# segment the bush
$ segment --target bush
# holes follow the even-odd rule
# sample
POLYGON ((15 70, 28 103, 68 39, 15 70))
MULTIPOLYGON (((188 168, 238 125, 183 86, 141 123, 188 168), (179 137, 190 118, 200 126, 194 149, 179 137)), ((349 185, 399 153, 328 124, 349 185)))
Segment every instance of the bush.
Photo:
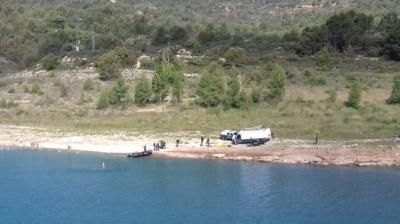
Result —
POLYGON ((83 89, 86 91, 89 91, 94 89, 94 84, 92 80, 90 79, 86 79, 83 85, 83 89))
POLYGON ((319 86, 317 85, 322 86, 327 84, 327 78, 325 74, 321 74, 317 75, 313 74, 309 80, 310 85, 319 86))
POLYGON ((246 59, 246 53, 244 49, 242 48, 231 48, 225 53, 225 57, 224 55, 227 64, 232 65, 240 65, 245 63, 246 59))
POLYGON ((334 103, 336 102, 337 98, 337 93, 336 89, 331 89, 327 91, 328 95, 328 97, 327 102, 334 103))
POLYGON ((393 81, 393 88, 391 94, 391 96, 385 101, 389 104, 399 104, 400 102, 400 75, 399 75, 395 77, 393 81))
POLYGON ((127 86, 126 85, 124 80, 123 79, 119 79, 113 87, 111 91, 110 99, 110 103, 113 105, 117 105, 124 104, 128 102, 128 91, 129 87, 127 86))
POLYGON ((16 92, 14 88, 10 88, 8 91, 9 94, 12 94, 16 92))
POLYGON ((33 83, 30 91, 31 94, 43 95, 44 93, 41 89, 40 85, 37 83, 33 83))
POLYGON ((17 105, 14 101, 10 100, 8 101, 4 99, 3 98, 0 102, 0 108, 7 108, 16 107, 17 105))
POLYGON ((346 106, 351 107, 355 109, 358 109, 361 101, 361 93, 362 89, 360 84, 359 81, 353 81, 350 86, 349 97, 348 95, 348 100, 345 104, 346 106))
POLYGON ((96 109, 104 109, 108 108, 111 104, 110 103, 111 96, 110 91, 105 91, 103 92, 102 92, 98 100, 96 105, 96 109))
POLYGON ((108 52, 99 57, 99 58, 96 63, 96 69, 100 75, 100 79, 104 81, 119 78, 120 76, 121 61, 118 55, 114 54, 114 52, 108 52))
POLYGON ((135 87, 135 93, 134 100, 135 98, 135 103, 140 106, 144 106, 149 102, 152 95, 152 91, 151 86, 148 80, 144 77, 142 77, 138 82, 135 87))
POLYGON ((55 69, 59 64, 58 57, 52 54, 50 54, 42 58, 41 62, 42 68, 43 68, 48 71, 55 69))
POLYGON ((261 91, 258 89, 253 89, 251 93, 251 99, 253 103, 259 103, 261 100, 261 91))

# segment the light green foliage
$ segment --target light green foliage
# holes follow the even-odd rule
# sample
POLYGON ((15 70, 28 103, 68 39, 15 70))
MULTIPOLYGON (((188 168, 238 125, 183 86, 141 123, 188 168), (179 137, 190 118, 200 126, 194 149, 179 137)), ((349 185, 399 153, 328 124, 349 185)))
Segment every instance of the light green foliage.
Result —
POLYGON ((182 99, 183 92, 184 88, 184 75, 182 70, 176 68, 172 74, 172 75, 170 78, 170 84, 172 88, 172 93, 173 101, 176 103, 181 103, 182 99))
POLYGON ((240 95, 240 84, 237 76, 233 76, 228 79, 227 85, 226 96, 224 102, 224 106, 226 109, 230 107, 236 108, 240 108, 241 107, 243 102, 242 103, 243 98, 240 95))
POLYGON ((102 92, 98 100, 96 105, 96 109, 103 110, 101 109, 105 109, 109 107, 110 107, 111 103, 110 104, 111 98, 111 92, 109 91, 105 91, 103 92, 102 92))
POLYGON ((8 100, 2 99, 0 102, 0 108, 9 108, 16 107, 17 105, 14 101, 10 100, 8 100))
POLYGON ((86 91, 90 91, 94 89, 94 84, 92 80, 90 79, 86 79, 83 85, 83 89, 86 91))
POLYGON ((199 98, 199 104, 207 107, 211 107, 216 106, 222 103, 225 97, 225 93, 223 73, 220 69, 212 65, 213 67, 208 71, 204 71, 200 79, 198 87, 196 93, 199 98))
POLYGON ((108 52, 99 57, 96 63, 96 69, 99 73, 100 77, 100 79, 104 81, 119 78, 120 76, 121 61, 119 56, 113 52, 108 52))
POLYGON ((144 77, 142 77, 137 83, 135 87, 135 94, 134 98, 135 102, 138 106, 144 106, 151 101, 150 100, 150 99, 152 95, 152 89, 150 84, 148 80, 144 77))
POLYGON ((393 86, 391 94, 391 96, 385 101, 389 104, 399 104, 400 102, 400 75, 398 75, 394 78, 393 82, 393 86))
POLYGON ((99 109, 104 109, 109 107, 112 105, 125 105, 129 103, 129 99, 128 92, 129 88, 125 83, 124 79, 119 79, 114 85, 111 90, 107 90, 102 92, 97 102, 97 104, 96 108, 99 109))
POLYGON ((168 94, 169 80, 172 75, 173 71, 173 67, 169 64, 161 63, 156 66, 156 72, 152 80, 152 89, 155 95, 157 103, 158 102, 162 102, 168 94))
POLYGON ((55 69, 59 64, 58 57, 52 54, 50 54, 41 59, 41 64, 44 69, 49 71, 55 69))
POLYGON ((267 96, 267 100, 268 99, 275 101, 280 101, 283 99, 285 92, 285 85, 286 77, 284 69, 279 65, 275 65, 272 71, 272 78, 269 84, 269 91, 267 96))
POLYGON ((114 85, 111 91, 110 102, 110 104, 114 105, 118 105, 123 104, 128 102, 128 91, 129 87, 126 85, 124 80, 123 79, 119 79, 114 85))
POLYGON ((346 106, 351 107, 355 109, 358 109, 360 105, 361 99, 361 94, 362 88, 360 82, 357 80, 353 80, 350 86, 350 89, 348 97, 348 101, 346 102, 346 106))
POLYGON ((30 91, 31 94, 43 95, 44 93, 41 88, 39 84, 37 83, 33 83, 30 91))

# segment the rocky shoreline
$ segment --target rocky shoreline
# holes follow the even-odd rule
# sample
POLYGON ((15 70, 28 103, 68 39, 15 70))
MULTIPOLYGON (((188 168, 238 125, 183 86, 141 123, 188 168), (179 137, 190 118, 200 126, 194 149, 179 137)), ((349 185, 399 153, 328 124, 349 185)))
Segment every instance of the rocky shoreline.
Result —
POLYGON ((112 154, 127 155, 128 153, 142 151, 145 144, 150 151, 155 139, 163 139, 167 141, 167 150, 154 152, 153 156, 194 159, 212 159, 236 161, 257 162, 292 164, 304 164, 328 166, 330 165, 341 166, 374 167, 400 167, 400 143, 391 143, 390 139, 365 140, 321 142, 321 144, 316 145, 309 141, 305 140, 283 139, 275 139, 262 146, 250 147, 243 145, 232 145, 228 142, 215 139, 210 140, 214 147, 199 147, 199 139, 186 136, 179 147, 175 147, 174 140, 178 135, 182 137, 182 133, 166 133, 160 136, 142 136, 124 133, 101 135, 85 135, 77 133, 63 133, 36 128, 6 125, 0 125, 0 149, 47 149, 94 152, 112 154))
POLYGON ((207 149, 185 150, 185 149, 157 152, 156 155, 164 157, 184 158, 191 159, 212 159, 236 161, 273 163, 288 164, 303 164, 327 166, 345 166, 368 167, 400 167, 400 145, 359 146, 359 145, 350 147, 346 146, 341 147, 326 145, 322 146, 302 145, 292 145, 287 147, 270 145, 255 149, 235 148, 219 148, 207 149))

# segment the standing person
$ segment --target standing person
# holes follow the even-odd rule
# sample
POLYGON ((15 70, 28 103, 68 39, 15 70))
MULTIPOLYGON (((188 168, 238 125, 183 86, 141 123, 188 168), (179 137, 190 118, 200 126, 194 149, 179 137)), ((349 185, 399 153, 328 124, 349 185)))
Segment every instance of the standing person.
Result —
POLYGON ((147 151, 146 146, 145 144, 144 146, 144 152, 146 152, 147 151))
POLYGON ((210 147, 210 139, 208 137, 206 141, 207 147, 210 147))
POLYGON ((157 143, 153 142, 153 151, 157 151, 156 148, 156 144, 157 143))
POLYGON ((204 138, 205 137, 201 136, 201 142, 200 146, 203 146, 204 138))
POLYGON ((180 140, 178 138, 176 141, 176 147, 179 147, 180 140))

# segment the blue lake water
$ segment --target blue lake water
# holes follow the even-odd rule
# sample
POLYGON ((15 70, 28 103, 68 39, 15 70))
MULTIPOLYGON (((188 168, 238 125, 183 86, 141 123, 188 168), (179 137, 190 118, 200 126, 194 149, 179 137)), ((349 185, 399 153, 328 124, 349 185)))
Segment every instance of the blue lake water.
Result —
POLYGON ((69 223, 99 224, 124 223, 180 223, 207 224, 216 223, 225 224, 244 223, 323 224, 357 224, 400 224, 400 170, 396 169, 343 168, 331 167, 296 166, 216 161, 147 158, 130 160, 121 156, 107 156, 98 154, 21 151, 0 151, 0 224, 27 223, 69 223), (101 168, 103 160, 107 168, 104 172, 101 168))

